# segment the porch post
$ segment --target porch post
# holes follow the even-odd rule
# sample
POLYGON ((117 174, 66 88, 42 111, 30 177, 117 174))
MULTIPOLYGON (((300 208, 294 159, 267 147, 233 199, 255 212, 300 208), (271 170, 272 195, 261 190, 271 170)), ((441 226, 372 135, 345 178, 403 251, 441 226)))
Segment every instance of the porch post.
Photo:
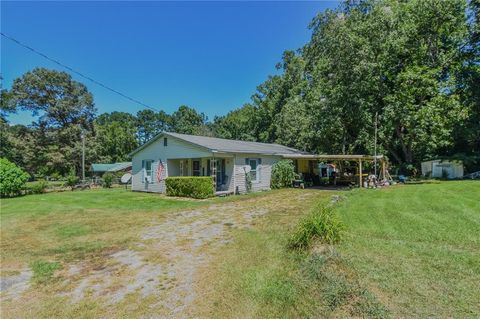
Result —
POLYGON ((363 160, 359 159, 359 184, 360 182, 359 187, 361 188, 363 187, 362 182, 362 161, 363 160))
POLYGON ((216 187, 216 164, 215 159, 213 156, 210 161, 210 166, 211 174, 213 185, 213 186, 215 192, 217 188, 216 187))

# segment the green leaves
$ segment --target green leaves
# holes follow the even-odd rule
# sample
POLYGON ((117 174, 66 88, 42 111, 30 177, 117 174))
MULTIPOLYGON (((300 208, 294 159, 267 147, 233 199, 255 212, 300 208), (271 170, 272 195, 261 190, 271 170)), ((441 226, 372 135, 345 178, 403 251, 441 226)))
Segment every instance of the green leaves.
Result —
POLYGON ((29 175, 22 170, 13 163, 4 158, 0 158, 0 193, 1 197, 11 196, 15 196, 20 195, 22 189, 24 188, 25 184, 29 177, 29 175))

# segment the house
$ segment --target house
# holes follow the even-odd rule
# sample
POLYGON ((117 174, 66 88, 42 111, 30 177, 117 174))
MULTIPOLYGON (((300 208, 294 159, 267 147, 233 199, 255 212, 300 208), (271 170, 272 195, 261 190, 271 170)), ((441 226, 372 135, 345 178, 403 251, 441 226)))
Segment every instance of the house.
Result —
POLYGON ((276 144, 259 143, 200 136, 163 132, 153 138, 130 154, 132 158, 132 190, 139 191, 164 193, 166 189, 165 179, 170 176, 212 176, 212 182, 217 192, 242 193, 247 192, 247 174, 251 181, 251 191, 270 190, 271 170, 274 163, 293 154, 299 156, 306 153, 292 148, 276 144))
POLYGON ((458 160, 445 160, 437 159, 435 160, 431 160, 422 162, 421 165, 422 175, 435 178, 447 178, 449 179, 462 178, 464 174, 463 162, 458 160))
POLYGON ((119 162, 117 163, 110 163, 106 164, 98 163, 92 163, 91 166, 90 170, 91 170, 94 176, 101 176, 106 172, 113 172, 111 173, 118 172, 130 172, 132 168, 132 162, 119 162))

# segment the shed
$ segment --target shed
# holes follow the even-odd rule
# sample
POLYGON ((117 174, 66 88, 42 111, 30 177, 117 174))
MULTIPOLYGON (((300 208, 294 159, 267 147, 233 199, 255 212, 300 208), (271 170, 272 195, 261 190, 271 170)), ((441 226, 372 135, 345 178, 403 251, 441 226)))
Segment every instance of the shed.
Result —
POLYGON ((422 175, 427 177, 440 178, 445 178, 445 177, 449 179, 462 178, 464 174, 463 162, 459 160, 448 160, 436 159, 422 162, 421 165, 422 175))

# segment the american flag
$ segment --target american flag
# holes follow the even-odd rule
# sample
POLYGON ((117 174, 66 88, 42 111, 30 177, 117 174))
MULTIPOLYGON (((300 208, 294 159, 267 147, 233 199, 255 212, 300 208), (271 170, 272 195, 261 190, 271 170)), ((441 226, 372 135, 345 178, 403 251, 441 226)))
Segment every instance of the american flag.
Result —
POLYGON ((158 167, 157 166, 156 176, 157 182, 160 182, 162 179, 162 173, 164 169, 164 166, 161 160, 159 160, 158 167))

